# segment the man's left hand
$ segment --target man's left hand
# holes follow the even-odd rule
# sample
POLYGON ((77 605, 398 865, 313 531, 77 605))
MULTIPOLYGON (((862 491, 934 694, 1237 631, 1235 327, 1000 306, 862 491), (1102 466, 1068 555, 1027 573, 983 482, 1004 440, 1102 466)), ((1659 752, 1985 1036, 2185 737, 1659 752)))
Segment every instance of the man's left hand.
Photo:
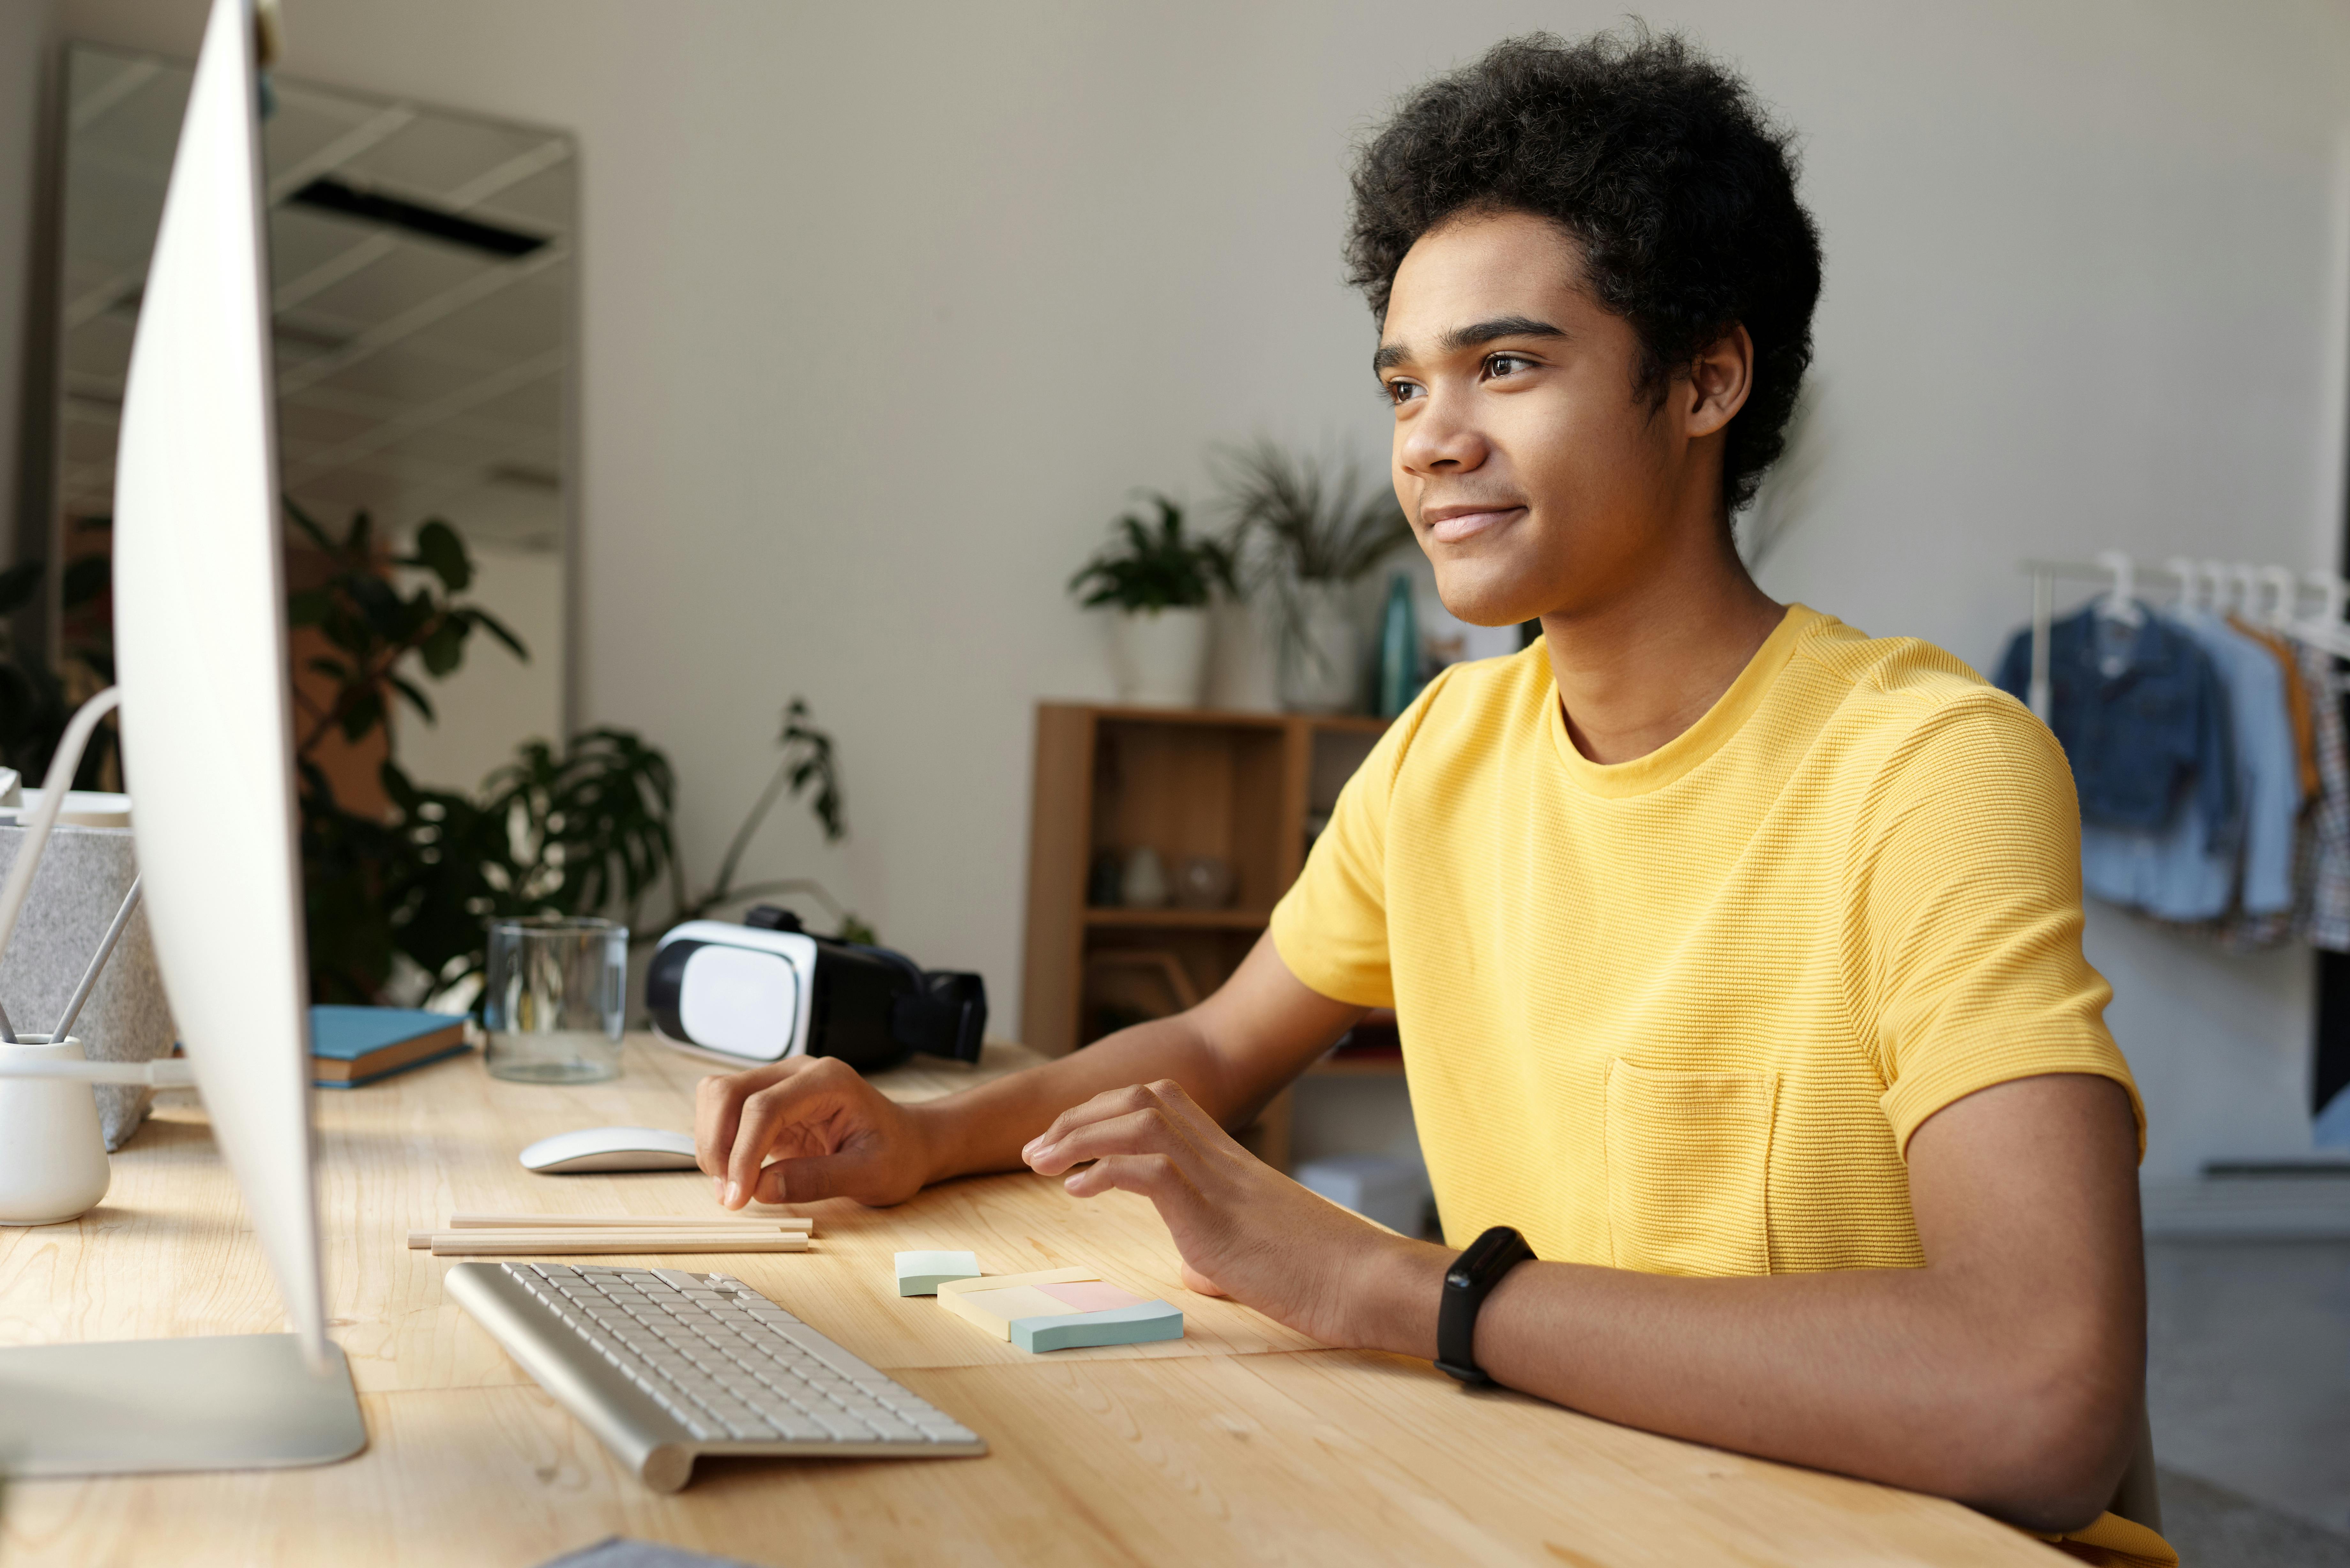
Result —
POLYGON ((1064 1113, 1021 1153, 1037 1172, 1056 1176, 1089 1160, 1090 1167, 1066 1176, 1066 1190, 1085 1198, 1116 1188, 1149 1197, 1170 1231, 1182 1260, 1185 1284, 1195 1291, 1230 1296, 1326 1345, 1433 1354, 1434 1323, 1447 1251, 1398 1236, 1323 1199, 1252 1156, 1171 1080, 1108 1091, 1064 1113))

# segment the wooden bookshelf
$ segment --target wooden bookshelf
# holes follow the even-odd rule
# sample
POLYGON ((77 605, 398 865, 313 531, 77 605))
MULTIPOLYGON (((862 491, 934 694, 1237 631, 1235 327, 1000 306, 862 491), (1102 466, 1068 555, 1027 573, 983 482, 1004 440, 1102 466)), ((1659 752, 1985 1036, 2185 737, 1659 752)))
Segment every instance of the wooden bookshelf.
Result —
POLYGON ((1047 703, 1037 706, 1023 999, 1023 1042, 1050 1055, 1063 1054, 1129 1023, 1181 1010, 1185 997, 1206 996, 1231 974, 1266 927, 1271 909, 1303 868, 1310 814, 1326 811, 1387 725, 1378 719, 1047 703), (1232 867, 1236 888, 1229 908, 1135 908, 1088 906, 1087 883, 1097 852, 1124 854, 1141 845, 1155 849, 1172 879, 1188 855, 1213 855, 1232 867))

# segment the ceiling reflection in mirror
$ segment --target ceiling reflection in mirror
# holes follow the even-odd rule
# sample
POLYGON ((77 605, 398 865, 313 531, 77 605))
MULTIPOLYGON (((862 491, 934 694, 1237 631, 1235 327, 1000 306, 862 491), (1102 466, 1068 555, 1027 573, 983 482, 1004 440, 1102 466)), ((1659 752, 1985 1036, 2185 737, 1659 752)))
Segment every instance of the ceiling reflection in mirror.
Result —
MULTIPOLYGON (((402 763, 420 781, 466 788, 511 755, 516 741, 561 732, 568 401, 572 359, 576 169, 573 140, 560 133, 276 78, 264 130, 282 481, 287 499, 338 535, 363 510, 399 549, 428 518, 447 519, 477 558, 472 597, 515 629, 532 651, 526 665, 476 636, 461 671, 434 689, 437 724, 402 716, 397 742, 402 763)), ((119 411, 140 301, 191 78, 185 63, 77 44, 68 50, 60 281, 59 558, 71 563, 88 520, 110 514, 119 411)))

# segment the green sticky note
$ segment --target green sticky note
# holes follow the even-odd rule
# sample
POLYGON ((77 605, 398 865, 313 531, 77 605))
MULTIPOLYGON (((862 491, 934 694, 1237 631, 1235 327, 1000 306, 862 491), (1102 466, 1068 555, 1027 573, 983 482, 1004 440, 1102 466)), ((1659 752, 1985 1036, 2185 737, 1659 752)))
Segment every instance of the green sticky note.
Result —
POLYGON ((973 1251, 916 1251, 895 1253, 895 1268, 898 1293, 901 1296, 936 1295, 941 1282, 973 1278, 981 1274, 973 1251))
POLYGON ((1035 1354, 1070 1348, 1133 1344, 1178 1339, 1182 1336, 1182 1312, 1163 1300, 1153 1300, 1138 1305, 1104 1311, 1016 1319, 1010 1324, 1010 1341, 1022 1349, 1035 1354))

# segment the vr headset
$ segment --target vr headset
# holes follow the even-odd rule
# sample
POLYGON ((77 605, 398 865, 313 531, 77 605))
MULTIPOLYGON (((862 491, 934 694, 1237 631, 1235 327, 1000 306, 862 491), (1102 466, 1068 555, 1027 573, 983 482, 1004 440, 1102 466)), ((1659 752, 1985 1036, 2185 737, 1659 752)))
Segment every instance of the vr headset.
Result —
POLYGON ((807 934, 796 915, 771 905, 751 909, 741 925, 703 919, 681 924, 660 939, 648 976, 647 1000, 656 1032, 668 1040, 752 1064, 801 1055, 839 1057, 863 1075, 895 1068, 917 1052, 968 1062, 978 1061, 987 1013, 983 980, 977 973, 924 971, 900 952, 807 934))

